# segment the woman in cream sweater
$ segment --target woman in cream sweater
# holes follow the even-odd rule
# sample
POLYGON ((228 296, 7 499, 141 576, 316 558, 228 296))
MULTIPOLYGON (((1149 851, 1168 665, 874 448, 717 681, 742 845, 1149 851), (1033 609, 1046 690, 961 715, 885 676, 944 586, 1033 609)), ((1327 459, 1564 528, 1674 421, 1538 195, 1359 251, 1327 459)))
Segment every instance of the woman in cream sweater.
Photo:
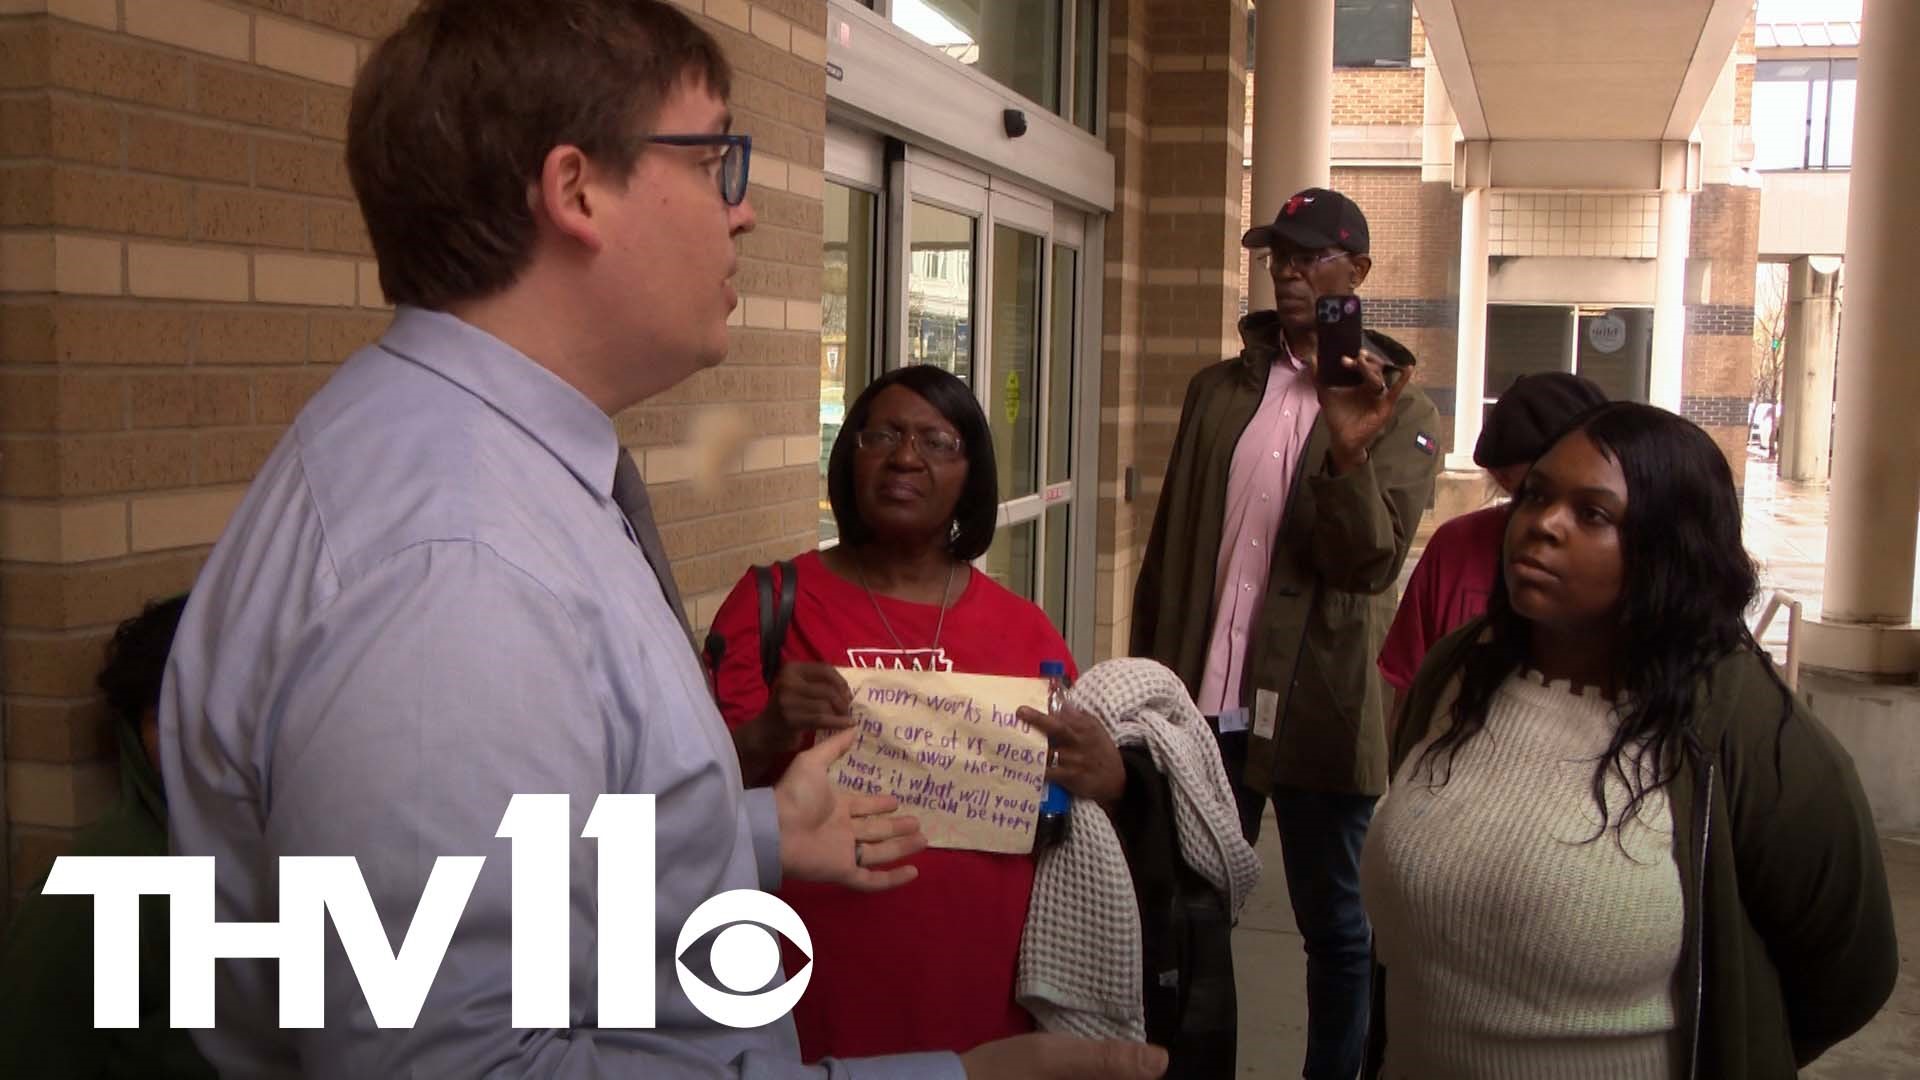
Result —
POLYGON ((1724 456, 1699 427, 1652 406, 1618 402, 1588 413, 1536 463, 1517 493, 1487 614, 1435 647, 1412 685, 1394 745, 1393 788, 1378 812, 1362 857, 1362 890, 1375 933, 1378 965, 1371 1076, 1572 1078, 1785 1077, 1868 1021, 1890 994, 1897 968, 1890 903, 1873 824, 1849 758, 1776 676, 1742 622, 1757 581, 1740 539, 1741 509, 1724 456))

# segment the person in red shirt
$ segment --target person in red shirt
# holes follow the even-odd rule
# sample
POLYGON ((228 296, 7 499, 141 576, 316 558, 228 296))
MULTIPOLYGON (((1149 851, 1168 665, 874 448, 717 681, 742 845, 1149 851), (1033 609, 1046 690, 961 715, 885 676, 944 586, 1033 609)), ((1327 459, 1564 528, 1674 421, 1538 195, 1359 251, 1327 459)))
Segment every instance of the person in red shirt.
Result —
MULTIPOLYGON (((967 385, 942 369, 918 364, 888 372, 855 401, 829 458, 829 497, 840 532, 839 545, 793 559, 798 592, 771 693, 760 665, 760 601, 753 571, 742 578, 717 613, 707 645, 722 715, 732 730, 747 785, 772 783, 819 730, 851 726, 851 693, 835 666, 1033 677, 1047 659, 1074 665, 1068 647, 1042 610, 971 567, 992 543, 998 506, 997 475, 988 421, 967 385)), ((909 859, 918 879, 885 896, 789 881, 779 895, 799 913, 814 941, 812 982, 793 1013, 805 1060, 936 1050, 959 1051, 1033 1029, 1033 1020, 1014 1000, 1015 971, 1036 868, 1032 856, 930 848, 909 859)), ((1125 791, 1120 752, 1097 721, 1074 709, 1033 723, 1047 733, 1057 756, 1047 776, 1074 794, 1111 806, 1125 791)), ((783 954, 790 976, 808 961, 789 945, 783 954)))
MULTIPOLYGON (((1447 521, 1432 534, 1409 580, 1377 662, 1395 694, 1390 723, 1397 723, 1400 703, 1433 643, 1484 612, 1498 568, 1510 504, 1504 502, 1447 521)), ((1577 417, 1608 400, 1602 390, 1588 379, 1562 371, 1520 376, 1494 404, 1475 447, 1473 458, 1505 495, 1512 497, 1532 464, 1577 417)))

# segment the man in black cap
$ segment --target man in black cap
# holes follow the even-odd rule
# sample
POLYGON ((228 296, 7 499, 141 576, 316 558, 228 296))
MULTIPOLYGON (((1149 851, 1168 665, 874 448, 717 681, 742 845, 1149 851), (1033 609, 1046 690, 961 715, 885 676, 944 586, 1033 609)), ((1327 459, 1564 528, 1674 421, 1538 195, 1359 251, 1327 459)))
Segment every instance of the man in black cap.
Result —
POLYGON ((1222 755, 1240 798, 1243 829, 1254 840, 1267 798, 1274 802, 1289 892, 1307 953, 1308 1039, 1304 1076, 1352 1078, 1362 1064, 1369 997, 1370 932, 1358 892, 1358 859, 1374 803, 1386 785, 1385 690, 1374 661, 1394 610, 1392 589, 1429 499, 1438 465, 1435 407, 1407 378, 1415 357, 1388 336, 1368 330, 1360 356, 1343 358, 1353 385, 1337 385, 1317 373, 1316 304, 1321 297, 1352 295, 1372 269, 1366 218, 1351 199, 1316 187, 1290 197, 1272 224, 1250 230, 1242 240, 1272 275, 1277 305, 1241 320, 1242 353, 1201 371, 1191 380, 1135 592, 1130 651, 1173 668, 1221 733, 1222 755))

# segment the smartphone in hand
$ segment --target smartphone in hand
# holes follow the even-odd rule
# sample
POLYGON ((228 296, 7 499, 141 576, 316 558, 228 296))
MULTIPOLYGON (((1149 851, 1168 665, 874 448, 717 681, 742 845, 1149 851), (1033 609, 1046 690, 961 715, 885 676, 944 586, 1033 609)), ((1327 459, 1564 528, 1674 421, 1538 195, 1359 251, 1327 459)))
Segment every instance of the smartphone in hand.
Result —
POLYGON ((1360 357, 1363 345, 1362 306, 1358 297, 1350 295, 1323 295, 1316 301, 1317 371, 1319 382, 1329 386, 1347 386, 1361 384, 1365 379, 1360 369, 1347 367, 1344 362, 1345 357, 1360 357))

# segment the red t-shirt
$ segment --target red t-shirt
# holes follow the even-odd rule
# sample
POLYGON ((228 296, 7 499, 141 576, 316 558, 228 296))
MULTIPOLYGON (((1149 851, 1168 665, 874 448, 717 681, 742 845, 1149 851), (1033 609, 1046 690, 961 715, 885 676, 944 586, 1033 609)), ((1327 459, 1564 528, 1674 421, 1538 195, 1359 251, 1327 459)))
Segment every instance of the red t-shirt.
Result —
MULTIPOLYGON (((779 894, 802 917, 814 942, 811 983, 794 1012, 804 1060, 940 1050, 963 1052, 981 1043, 1033 1030, 1032 1018, 1012 1000, 1016 966, 1035 870, 1032 856, 929 849, 909 861, 919 869, 918 879, 896 890, 868 895, 836 886, 790 880, 779 894)), ((876 597, 904 652, 880 620, 866 590, 829 570, 816 552, 796 558, 798 585, 794 615, 781 653, 784 660, 857 667, 894 666, 1008 676, 1037 676, 1042 660, 1059 659, 1074 667, 1068 648, 1042 610, 977 571, 946 613, 937 651, 932 648, 939 607, 876 597)), ((750 721, 764 708, 768 692, 760 670, 758 597, 751 570, 718 609, 712 628, 726 643, 715 677, 721 712, 730 727, 750 721)), ((798 971, 806 957, 783 943, 786 971, 798 971)))
POLYGON ((1441 638, 1484 612, 1497 574, 1508 513, 1507 505, 1498 505, 1461 516, 1442 524, 1432 535, 1410 579, 1377 662, 1386 681, 1403 693, 1411 684, 1428 650, 1441 638))

